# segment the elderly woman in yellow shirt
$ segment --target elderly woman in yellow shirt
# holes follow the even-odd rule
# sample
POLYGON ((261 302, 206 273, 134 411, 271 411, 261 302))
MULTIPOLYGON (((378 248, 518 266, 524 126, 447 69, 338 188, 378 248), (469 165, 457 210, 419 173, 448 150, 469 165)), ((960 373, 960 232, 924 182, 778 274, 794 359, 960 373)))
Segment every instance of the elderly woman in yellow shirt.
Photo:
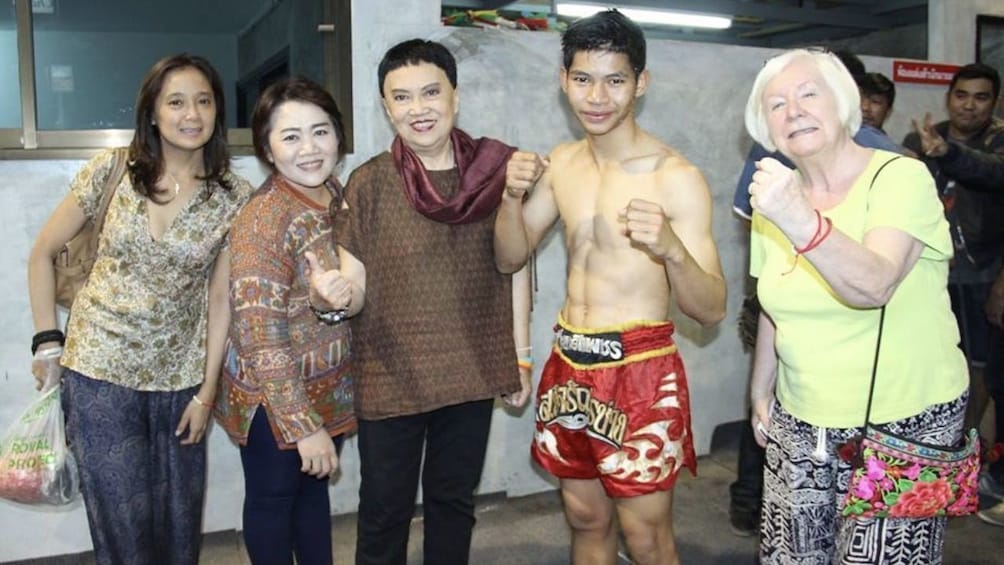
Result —
POLYGON ((960 440, 967 397, 967 372, 947 291, 947 272, 952 253, 947 224, 930 175, 920 162, 858 145, 851 139, 861 122, 857 86, 837 58, 829 53, 794 50, 769 60, 757 77, 746 108, 746 125, 752 137, 771 151, 778 149, 797 166, 793 171, 770 157, 759 161, 749 189, 753 208, 750 273, 758 279, 758 293, 764 310, 760 317, 751 387, 754 427, 759 442, 767 447, 760 547, 761 563, 841 563, 852 556, 862 562, 940 562, 945 519, 842 519, 838 507, 848 487, 850 464, 836 456, 836 447, 857 433, 864 421, 879 330, 882 340, 870 420, 910 439, 948 446, 960 440), (885 306, 885 321, 880 331, 880 308, 885 306))

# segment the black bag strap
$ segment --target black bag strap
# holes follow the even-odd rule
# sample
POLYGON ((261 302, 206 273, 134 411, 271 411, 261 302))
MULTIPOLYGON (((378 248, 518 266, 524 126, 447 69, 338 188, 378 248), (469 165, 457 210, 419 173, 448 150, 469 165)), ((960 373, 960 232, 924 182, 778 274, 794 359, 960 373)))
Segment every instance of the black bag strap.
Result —
POLYGON ((128 147, 118 147, 113 150, 113 162, 109 174, 106 178, 104 183, 102 195, 97 212, 94 218, 94 226, 93 237, 96 238, 100 235, 104 222, 108 207, 113 196, 124 175, 128 161, 128 147))
MULTIPOLYGON (((870 419, 870 411, 872 406, 874 394, 875 382, 877 374, 884 321, 886 306, 884 304, 880 310, 879 324, 872 370, 865 419, 861 429, 863 435, 870 419)), ((884 168, 894 161, 901 158, 903 156, 897 155, 884 163, 876 172, 872 179, 869 188, 869 192, 872 188, 877 178, 884 168)))
POLYGON ((870 420, 870 412, 873 400, 880 350, 886 308, 884 304, 880 310, 879 325, 872 370, 865 418, 861 430, 863 436, 870 420))

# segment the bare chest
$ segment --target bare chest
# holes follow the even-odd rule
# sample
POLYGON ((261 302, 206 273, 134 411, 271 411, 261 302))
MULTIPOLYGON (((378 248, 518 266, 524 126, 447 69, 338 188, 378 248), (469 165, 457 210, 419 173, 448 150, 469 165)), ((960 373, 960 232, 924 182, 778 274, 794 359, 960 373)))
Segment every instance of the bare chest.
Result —
POLYGON ((616 250, 630 247, 630 241, 625 232, 625 224, 621 214, 633 199, 641 199, 662 204, 663 196, 658 189, 655 173, 629 173, 617 170, 607 170, 595 175, 595 168, 592 175, 570 173, 554 180, 554 193, 561 217, 565 225, 567 241, 570 250, 586 245, 602 249, 616 250))

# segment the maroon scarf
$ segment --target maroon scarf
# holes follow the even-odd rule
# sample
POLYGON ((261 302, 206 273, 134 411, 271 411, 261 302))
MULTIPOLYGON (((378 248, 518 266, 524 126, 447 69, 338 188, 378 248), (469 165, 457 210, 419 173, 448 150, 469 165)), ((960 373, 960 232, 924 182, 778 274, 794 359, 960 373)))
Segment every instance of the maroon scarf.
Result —
POLYGON ((473 139, 459 128, 454 128, 450 134, 455 160, 460 177, 460 189, 448 200, 443 198, 432 183, 424 166, 414 151, 404 143, 400 136, 395 137, 391 150, 398 171, 403 181, 405 194, 412 206, 423 215, 437 222, 451 224, 473 223, 488 217, 499 205, 505 185, 506 164, 510 156, 515 150, 499 141, 488 138, 473 139))

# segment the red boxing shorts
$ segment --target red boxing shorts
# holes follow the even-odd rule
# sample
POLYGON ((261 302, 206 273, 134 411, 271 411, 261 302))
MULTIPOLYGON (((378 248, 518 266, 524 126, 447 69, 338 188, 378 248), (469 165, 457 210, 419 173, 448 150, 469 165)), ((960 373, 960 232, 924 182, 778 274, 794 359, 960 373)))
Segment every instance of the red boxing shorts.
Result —
POLYGON ((696 462, 690 426, 689 394, 683 365, 672 337, 674 329, 672 322, 636 322, 608 328, 593 329, 573 328, 559 318, 554 349, 543 370, 536 401, 536 428, 531 453, 535 461, 556 477, 571 479, 599 479, 609 497, 631 497, 671 489, 682 465, 696 475, 696 462))

